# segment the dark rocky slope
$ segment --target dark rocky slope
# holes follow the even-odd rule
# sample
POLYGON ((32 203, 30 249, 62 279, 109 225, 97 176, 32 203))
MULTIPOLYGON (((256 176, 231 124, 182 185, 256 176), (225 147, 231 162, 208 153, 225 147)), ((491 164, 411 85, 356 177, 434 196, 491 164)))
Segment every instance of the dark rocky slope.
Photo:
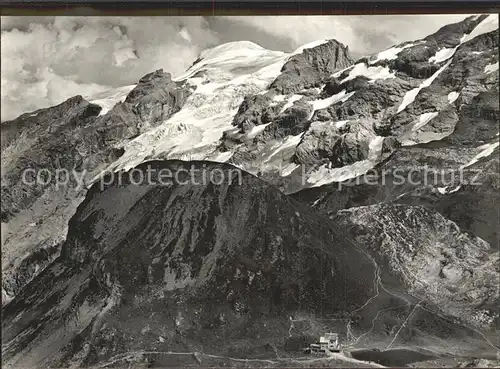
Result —
MULTIPOLYGON (((252 132, 258 125, 267 125, 251 140, 242 142, 227 135, 222 138, 220 148, 221 152, 236 151, 228 161, 255 174, 262 171, 265 179, 281 186, 289 193, 296 191, 302 186, 299 182, 309 178, 299 178, 298 170, 284 176, 279 169, 291 165, 302 165, 310 174, 322 166, 331 169, 346 167, 367 160, 373 161, 373 166, 400 145, 409 146, 443 139, 454 131, 456 125, 464 121, 464 115, 475 109, 475 99, 482 93, 492 94, 492 104, 498 106, 498 71, 488 71, 487 66, 498 62, 498 30, 483 33, 469 40, 465 37, 487 20, 487 15, 466 18, 461 22, 446 26, 427 38, 394 46, 394 55, 365 57, 352 64, 345 46, 332 42, 310 48, 290 59, 290 71, 286 67, 264 94, 248 96, 242 104, 233 121, 242 134, 252 132), (320 59, 324 51, 334 46, 342 56, 344 68, 331 69, 328 73, 321 73, 319 65, 314 65, 315 77, 309 79, 315 83, 307 85, 297 82, 288 75, 294 71, 302 78, 311 74, 296 58, 303 60, 306 54, 320 59), (297 144, 288 149, 282 160, 274 157, 270 166, 268 157, 260 158, 261 153, 274 144, 292 136, 300 137, 297 144), (286 81, 291 81, 293 88, 277 90, 276 85, 286 86, 286 81), (378 139, 382 142, 379 151, 371 147, 378 139), (320 103, 332 98, 332 103, 320 103)), ((483 116, 468 116, 476 124, 483 116)))
POLYGON ((256 353, 273 358, 286 347, 286 343, 293 337, 313 337, 326 329, 339 330, 354 346, 371 338, 382 344, 416 344, 424 347, 427 339, 446 339, 450 344, 467 338, 467 350, 487 350, 487 346, 479 334, 433 312, 423 303, 408 295, 400 282, 389 274, 380 274, 377 264, 366 251, 344 237, 340 228, 256 178, 224 164, 193 162, 148 162, 137 169, 153 168, 152 184, 136 185, 138 174, 135 170, 101 190, 99 182, 93 186, 71 220, 61 255, 24 288, 3 308, 3 365, 7 368, 58 367, 114 364, 125 365, 130 361, 148 361, 152 365, 176 365, 175 353, 191 353, 196 359, 210 354, 240 358, 255 357, 256 353), (186 180, 191 166, 224 176, 225 181, 203 184, 201 174, 193 177, 198 185, 178 185, 186 180), (156 175, 162 168, 177 176, 178 182, 167 186, 158 184, 156 175), (373 308, 380 310, 375 324, 373 308), (411 325, 405 319, 410 312, 413 316, 411 325))
POLYGON ((437 211, 460 226, 463 230, 480 237, 489 242, 494 250, 499 248, 498 227, 500 221, 499 200, 499 164, 498 147, 489 155, 479 158, 473 164, 471 159, 481 151, 475 148, 480 145, 494 145, 498 140, 498 118, 500 114, 498 102, 498 86, 488 91, 480 93, 473 98, 470 105, 464 105, 458 113, 456 125, 453 132, 442 140, 428 143, 397 148, 392 155, 378 165, 365 176, 360 176, 347 181, 299 191, 291 196, 298 200, 314 204, 314 209, 326 211, 330 215, 342 209, 381 203, 398 203, 424 206, 437 211))
POLYGON ((87 184, 110 164, 123 154, 123 145, 129 140, 159 124, 179 110, 191 90, 179 83, 173 82, 169 73, 159 70, 143 77, 122 103, 118 103, 106 114, 100 115, 101 107, 90 103, 80 96, 74 97, 57 106, 22 115, 18 119, 1 123, 2 149, 1 219, 2 224, 3 302, 7 301, 54 257, 63 240, 68 221, 85 194, 87 184))
POLYGON ((476 327, 498 332, 500 328, 500 319, 497 308, 500 301, 498 286, 500 267, 499 251, 491 249, 488 243, 479 238, 462 233, 459 227, 436 212, 421 206, 413 206, 394 204, 380 204, 371 206, 352 208, 340 211, 331 218, 339 227, 350 230, 350 235, 367 249, 378 261, 385 273, 397 274, 407 287, 410 293, 434 304, 439 310, 456 317, 476 327))
POLYGON ((84 100, 81 96, 74 97, 57 106, 40 110, 30 114, 25 114, 14 120, 2 123, 2 153, 6 161, 2 165, 2 222, 7 222, 16 213, 32 205, 44 190, 35 186, 28 186, 21 181, 23 171, 27 168, 38 170, 43 168, 52 171, 59 169, 93 172, 98 168, 102 170, 104 165, 114 161, 120 154, 120 145, 143 132, 149 127, 155 126, 162 122, 180 109, 189 92, 171 80, 171 75, 160 70, 144 76, 129 94, 123 103, 119 103, 107 114, 100 116, 101 107, 84 100))

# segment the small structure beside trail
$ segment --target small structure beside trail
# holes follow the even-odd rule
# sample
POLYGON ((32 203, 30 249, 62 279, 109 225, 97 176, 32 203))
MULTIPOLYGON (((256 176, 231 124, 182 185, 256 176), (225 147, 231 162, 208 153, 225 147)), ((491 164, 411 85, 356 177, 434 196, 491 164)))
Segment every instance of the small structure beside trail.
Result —
POLYGON ((330 352, 338 352, 342 349, 339 340, 338 333, 327 333, 323 336, 321 336, 317 342, 309 345, 309 347, 305 349, 305 352, 310 353, 316 354, 320 354, 330 352))

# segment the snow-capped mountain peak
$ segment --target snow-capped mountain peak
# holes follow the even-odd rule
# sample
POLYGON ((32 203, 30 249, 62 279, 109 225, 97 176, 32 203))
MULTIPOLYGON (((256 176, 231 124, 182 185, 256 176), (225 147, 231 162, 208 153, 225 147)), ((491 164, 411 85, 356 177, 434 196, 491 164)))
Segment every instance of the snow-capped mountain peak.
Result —
MULTIPOLYGON (((422 89, 426 89, 447 70, 454 56, 463 44, 469 43, 499 26, 493 15, 468 19, 452 28, 452 34, 456 36, 455 45, 441 44, 442 34, 451 30, 439 31, 423 40, 409 41, 381 52, 367 62, 361 59, 358 63, 341 59, 340 65, 330 64, 339 49, 346 53, 346 48, 334 40, 320 40, 306 44, 290 53, 268 50, 252 42, 246 41, 229 42, 203 51, 197 61, 182 75, 173 80, 185 84, 192 91, 181 110, 166 121, 141 135, 125 146, 125 154, 111 166, 115 169, 130 169, 141 162, 158 156, 171 158, 228 161, 253 173, 274 172, 289 175, 297 165, 311 135, 302 135, 318 114, 340 104, 358 104, 363 95, 356 95, 355 81, 365 78, 383 95, 388 86, 398 86, 403 95, 383 108, 400 116, 412 105, 422 89), (289 108, 305 110, 304 128, 284 136, 274 133, 280 123, 261 122, 247 126, 234 123, 240 121, 241 110, 249 96, 268 101, 261 109, 271 109, 276 117, 285 116, 289 108), (422 53, 426 55, 420 63, 426 63, 422 71, 433 70, 432 74, 419 81, 418 75, 406 68, 413 63, 412 58, 420 58, 422 53), (265 144, 258 143, 258 156, 252 161, 238 159, 243 152, 254 150, 252 142, 270 134, 265 144), (301 136, 294 148, 288 148, 276 157, 279 140, 301 136), (171 136, 166 126, 180 124, 190 127, 188 133, 171 136), (341 85, 334 94, 341 93, 343 97, 338 99, 327 93, 329 80, 341 85), (305 78, 310 78, 301 91, 295 91, 305 78), (407 65, 401 64, 401 60, 406 60, 407 65)), ((380 160, 383 149, 388 144, 372 126, 375 116, 369 117, 355 114, 333 117, 338 121, 359 121, 342 128, 350 130, 348 141, 365 148, 356 160, 333 166, 323 162, 307 181, 308 185, 320 185, 326 182, 352 178, 372 168, 380 160), (370 151, 369 147, 377 147, 377 153, 370 151), (311 178, 323 178, 316 182, 311 178)), ((405 145, 439 139, 447 134, 425 133, 431 119, 435 122, 440 111, 424 112, 408 131, 401 132, 401 142, 405 145)), ((451 89, 446 95, 458 92, 451 89)))

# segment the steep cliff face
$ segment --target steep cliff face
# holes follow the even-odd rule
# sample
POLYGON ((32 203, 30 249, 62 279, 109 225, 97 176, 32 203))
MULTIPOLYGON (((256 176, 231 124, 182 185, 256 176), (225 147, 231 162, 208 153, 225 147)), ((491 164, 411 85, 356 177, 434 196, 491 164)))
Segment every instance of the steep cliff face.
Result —
POLYGON ((351 179, 297 192, 292 195, 296 200, 307 202, 320 211, 326 211, 329 215, 334 214, 339 210, 359 206, 372 205, 382 202, 421 205, 437 211, 447 218, 455 222, 464 230, 482 238, 491 244, 494 249, 498 248, 498 224, 500 220, 500 213, 497 205, 499 196, 498 118, 500 114, 498 100, 498 90, 491 89, 475 96, 469 105, 463 105, 456 115, 457 120, 453 133, 439 141, 395 148, 391 156, 364 175, 351 179))
POLYGON ((122 155, 125 142, 159 124, 179 110, 191 90, 172 81, 169 74, 159 70, 142 78, 125 100, 107 111, 97 104, 90 103, 80 96, 69 99, 60 105, 23 115, 13 121, 3 122, 1 126, 2 146, 2 203, 1 207, 3 251, 2 255, 3 273, 3 302, 7 301, 28 281, 41 270, 58 253, 53 251, 59 247, 65 235, 68 221, 85 195, 86 185, 98 174, 122 155), (31 251, 39 255, 51 255, 50 259, 30 256, 31 251), (24 258, 37 261, 28 265, 24 258))
MULTIPOLYGON (((347 56, 343 68, 323 75, 319 64, 307 67, 316 70, 315 84, 306 85, 300 83, 300 79, 309 74, 301 71, 307 54, 321 58, 329 43, 314 45, 289 59, 290 67, 277 77, 266 93, 246 98, 232 123, 238 127, 238 134, 227 133, 218 149, 230 156, 229 161, 253 173, 262 173, 266 179, 283 187, 286 192, 294 192, 301 188, 318 186, 357 177, 373 168, 399 146, 409 146, 441 140, 453 132, 457 123, 474 105, 473 100, 481 93, 492 93, 498 106, 498 20, 494 14, 470 17, 459 23, 447 26, 427 38, 396 45, 375 55, 350 63, 347 56), (286 85, 286 81, 293 81, 293 89, 277 89, 277 85, 286 85), (298 74, 299 82, 288 76, 298 74), (305 174, 300 172, 299 167, 305 168, 305 174), (286 146, 280 143, 288 139, 286 146)), ((346 55, 348 51, 341 45, 333 44, 346 55)))
POLYGON ((353 61, 346 46, 335 40, 330 40, 311 48, 303 48, 301 53, 291 56, 281 69, 281 73, 272 83, 269 88, 280 94, 285 95, 292 94, 307 89, 318 87, 333 73, 352 65, 353 61))
POLYGON ((332 217, 342 228, 350 230, 350 234, 384 265, 383 269, 392 274, 398 275, 407 286, 410 293, 434 304, 442 311, 466 321, 479 328, 500 329, 500 320, 497 307, 499 302, 498 286, 500 262, 498 250, 491 249, 488 243, 481 239, 462 233, 458 226, 432 210, 423 207, 387 204, 380 204, 371 206, 353 208, 340 211, 332 217))

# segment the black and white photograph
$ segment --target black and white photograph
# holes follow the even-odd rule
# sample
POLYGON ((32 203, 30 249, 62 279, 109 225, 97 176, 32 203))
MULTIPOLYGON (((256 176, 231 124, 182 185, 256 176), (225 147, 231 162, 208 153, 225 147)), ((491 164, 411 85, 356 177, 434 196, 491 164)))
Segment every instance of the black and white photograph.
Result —
POLYGON ((8 369, 81 368, 441 368, 500 367, 500 317, 499 14, 451 8, 447 13, 394 10, 295 13, 265 9, 216 11, 214 1, 202 12, 191 9, 176 14, 83 10, 77 14, 17 10, 1 16, 1 204, 2 320, 2 367, 8 369))

